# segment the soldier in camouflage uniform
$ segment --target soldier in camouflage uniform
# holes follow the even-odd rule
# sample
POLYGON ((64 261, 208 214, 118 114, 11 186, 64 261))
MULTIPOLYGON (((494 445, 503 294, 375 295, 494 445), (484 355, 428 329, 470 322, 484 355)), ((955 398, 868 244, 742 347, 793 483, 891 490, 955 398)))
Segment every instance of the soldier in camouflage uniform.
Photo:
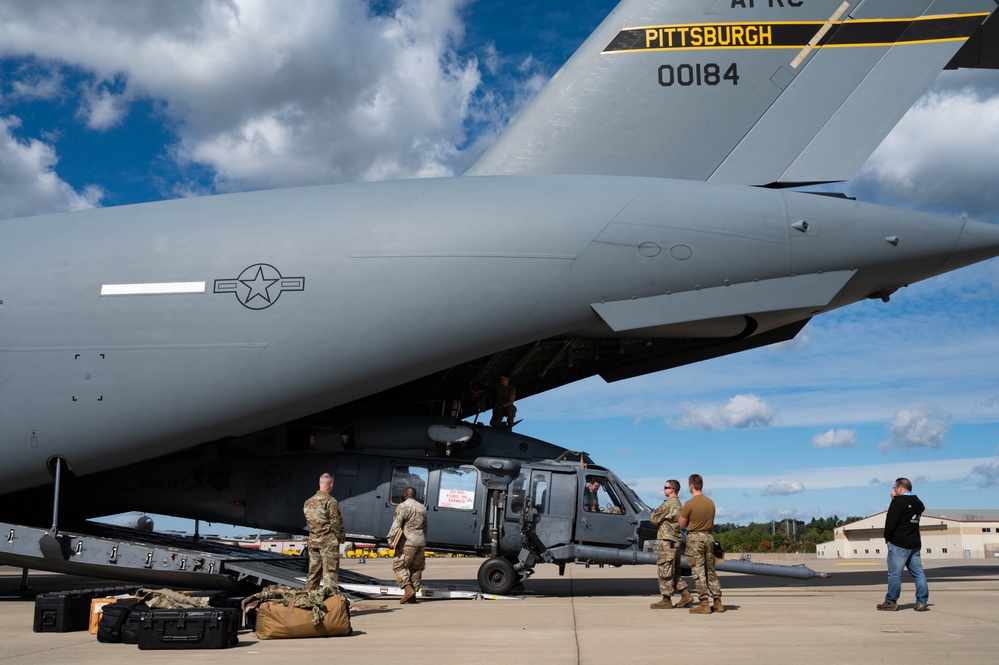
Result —
POLYGON ((310 531, 308 545, 309 567, 305 591, 317 589, 320 582, 331 593, 336 593, 339 573, 339 544, 345 540, 345 532, 337 500, 331 496, 333 477, 328 473, 324 473, 320 478, 318 491, 304 503, 303 511, 310 531))
POLYGON ((406 487, 402 495, 403 501, 396 509, 393 522, 387 537, 390 543, 401 530, 401 534, 395 548, 395 557, 393 568, 398 585, 405 591, 400 603, 416 603, 416 595, 420 588, 425 567, 425 554, 427 523, 427 512, 425 507, 415 499, 416 493, 414 488, 406 487))
POLYGON ((669 609, 673 607, 671 597, 674 592, 681 592, 682 596, 676 606, 683 607, 694 602, 680 573, 681 537, 678 523, 682 505, 677 497, 681 488, 678 480, 671 479, 666 481, 664 488, 666 499, 651 515, 651 522, 658 526, 658 536, 659 550, 657 563, 659 588, 663 599, 649 606, 653 609, 669 609))
POLYGON ((687 529, 687 537, 686 556, 694 577, 699 598, 699 604, 688 611, 695 614, 709 614, 713 611, 720 613, 726 611, 721 601, 721 591, 720 582, 715 570, 713 524, 715 513, 715 506, 712 500, 702 494, 703 480, 700 475, 694 474, 689 477, 689 489, 693 497, 683 505, 679 520, 679 527, 687 529))
POLYGON ((512 429, 515 423, 517 409, 514 405, 516 398, 516 389, 510 382, 510 376, 507 374, 501 374, 495 387, 494 402, 490 424, 491 427, 500 427, 504 426, 508 429, 512 429), (506 424, 502 423, 504 418, 506 418, 506 424))

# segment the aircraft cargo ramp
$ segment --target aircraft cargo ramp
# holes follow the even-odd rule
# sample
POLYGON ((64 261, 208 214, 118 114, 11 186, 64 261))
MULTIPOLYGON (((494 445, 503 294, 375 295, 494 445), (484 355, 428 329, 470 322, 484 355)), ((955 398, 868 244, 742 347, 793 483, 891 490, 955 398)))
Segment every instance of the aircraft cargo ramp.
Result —
MULTIPOLYGON (((65 531, 54 536, 46 529, 0 522, 0 564, 33 569, 164 586, 251 592, 266 585, 279 584, 295 588, 303 588, 308 568, 308 558, 266 552, 185 536, 164 534, 94 523, 87 523, 87 533, 65 531)), ((401 596, 403 592, 395 584, 353 571, 340 569, 340 592, 354 600, 385 596, 401 596)), ((450 599, 465 598, 512 599, 516 597, 484 594, 472 586, 425 584, 419 593, 419 598, 450 599)))
POLYGON ((208 589, 245 590, 249 587, 276 583, 301 588, 307 571, 307 559, 267 552, 190 537, 157 533, 87 522, 86 532, 65 530, 54 535, 47 529, 0 522, 0 563, 25 568, 166 586, 208 589))

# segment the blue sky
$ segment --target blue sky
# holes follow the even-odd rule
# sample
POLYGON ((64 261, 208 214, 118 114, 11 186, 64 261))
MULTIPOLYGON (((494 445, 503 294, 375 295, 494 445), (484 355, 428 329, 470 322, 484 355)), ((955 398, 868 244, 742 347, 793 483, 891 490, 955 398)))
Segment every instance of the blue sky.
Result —
MULTIPOLYGON (((452 0, 252 2, 241 0, 138 1, 7 0, 0 9, 0 219, 185 196, 335 182, 457 175, 467 169, 616 3, 610 0, 525 2, 452 0)), ((889 481, 907 475, 930 508, 996 508, 999 502, 999 265, 995 260, 901 290, 888 304, 872 300, 816 318, 791 342, 610 385, 594 378, 519 402, 522 432, 589 453, 630 482, 650 504, 659 501, 663 478, 702 473, 723 521, 746 522, 795 517, 869 515, 886 507, 889 481)), ((865 200, 999 223, 999 72, 944 72, 853 179, 834 189, 865 200)))

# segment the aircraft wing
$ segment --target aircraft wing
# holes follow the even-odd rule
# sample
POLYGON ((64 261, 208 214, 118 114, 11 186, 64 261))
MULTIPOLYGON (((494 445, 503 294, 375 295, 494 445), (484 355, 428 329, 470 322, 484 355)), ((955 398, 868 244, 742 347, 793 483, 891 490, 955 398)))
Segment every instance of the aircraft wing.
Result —
POLYGON ((716 0, 623 0, 538 96, 466 175, 541 174, 639 175, 761 186, 790 186, 849 180, 944 67, 988 66, 997 62, 995 31, 981 28, 997 5, 993 0, 716 0))

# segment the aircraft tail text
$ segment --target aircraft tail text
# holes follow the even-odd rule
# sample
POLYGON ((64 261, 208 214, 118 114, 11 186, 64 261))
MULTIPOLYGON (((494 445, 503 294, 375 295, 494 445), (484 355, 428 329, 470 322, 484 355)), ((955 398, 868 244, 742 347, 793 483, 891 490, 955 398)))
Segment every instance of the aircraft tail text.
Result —
POLYGON ((962 66, 987 67, 998 59, 999 39, 982 25, 997 6, 990 0, 623 0, 467 175, 558 174, 637 175, 763 186, 790 186, 847 180, 853 175, 943 68, 962 66))

